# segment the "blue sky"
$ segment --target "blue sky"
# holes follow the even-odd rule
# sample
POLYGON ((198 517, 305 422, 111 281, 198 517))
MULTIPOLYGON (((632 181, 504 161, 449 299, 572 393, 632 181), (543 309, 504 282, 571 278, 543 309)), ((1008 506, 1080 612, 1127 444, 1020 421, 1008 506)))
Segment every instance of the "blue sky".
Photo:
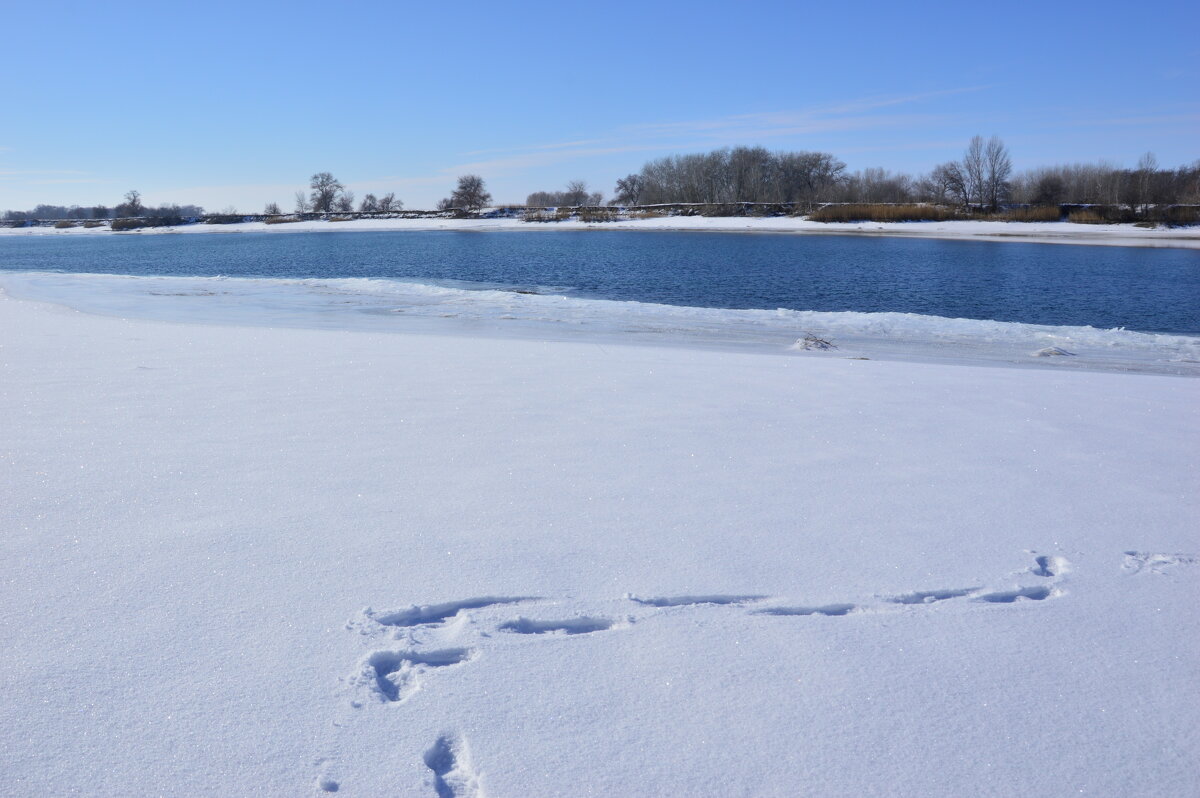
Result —
POLYGON ((271 200, 288 208, 313 171, 331 171, 358 194, 394 191, 410 207, 427 207, 449 193, 459 173, 482 174, 497 201, 519 202, 533 190, 555 190, 577 177, 609 195, 615 180, 657 156, 738 144, 833 152, 853 169, 875 165, 914 173, 959 155, 972 134, 1000 135, 1020 168, 1048 163, 1104 160, 1130 166, 1147 150, 1168 167, 1200 159, 1200 5, 1193 2, 1127 3, 879 4, 572 2, 420 3, 226 3, 25 3, 4 8, 0 37, 0 209, 52 204, 116 204, 127 189, 138 188, 149 203, 177 202, 254 212, 271 200))

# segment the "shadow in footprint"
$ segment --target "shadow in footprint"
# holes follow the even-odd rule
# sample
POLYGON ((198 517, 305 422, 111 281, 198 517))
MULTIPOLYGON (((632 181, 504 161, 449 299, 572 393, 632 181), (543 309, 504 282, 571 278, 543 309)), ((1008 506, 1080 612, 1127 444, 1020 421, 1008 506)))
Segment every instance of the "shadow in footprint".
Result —
POLYGON ((462 743, 447 735, 442 735, 424 754, 424 762, 434 775, 433 784, 438 798, 473 798, 479 794, 478 778, 471 767, 462 743))
POLYGON ((373 653, 366 662, 373 672, 375 684, 380 693, 390 702, 402 701, 415 692, 414 677, 425 669, 450 666, 460 664, 469 660, 473 653, 470 649, 458 648, 424 652, 400 651, 380 651, 373 653))
POLYGON ((611 629, 613 621, 604 618, 584 617, 554 621, 544 621, 521 618, 501 624, 498 628, 502 631, 524 634, 542 634, 562 632, 569 635, 584 634, 611 629))
POLYGON ((1066 573, 1070 570, 1070 562, 1065 558, 1060 556, 1048 555, 1035 557, 1035 566, 1029 570, 1033 574, 1042 577, 1053 577, 1060 576, 1066 573))
POLYGON ((415 605, 403 610, 369 615, 373 620, 382 625, 396 627, 410 627, 443 622, 453 617, 463 610, 478 609, 491 606, 524 602, 538 599, 535 597, 499 597, 489 596, 431 605, 415 605))
POLYGON ((940 601, 967 596, 980 588, 968 588, 964 589, 949 589, 941 590, 919 591, 886 599, 891 603, 910 605, 921 604, 929 604, 940 601))
POLYGON ((1012 603, 1023 599, 1040 601, 1051 597, 1055 593, 1048 587, 1039 586, 1018 589, 1016 590, 991 593, 978 596, 975 600, 990 603, 1012 603))
POLYGON ((762 600, 769 597, 761 595, 705 595, 665 597, 639 598, 630 594, 629 599, 643 605, 657 607, 670 607, 709 604, 720 605, 733 605, 762 600))
POLYGON ((818 607, 775 607, 755 611, 754 614, 781 616, 808 616, 812 615, 835 616, 845 616, 858 609, 857 605, 849 604, 834 604, 818 607))

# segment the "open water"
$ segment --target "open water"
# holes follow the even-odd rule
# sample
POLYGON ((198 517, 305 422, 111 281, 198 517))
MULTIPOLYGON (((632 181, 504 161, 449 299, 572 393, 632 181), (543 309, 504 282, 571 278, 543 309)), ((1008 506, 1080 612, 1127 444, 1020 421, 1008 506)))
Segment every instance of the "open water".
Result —
POLYGON ((0 272, 55 272, 151 276, 339 280, 361 278, 479 291, 509 290, 584 299, 616 300, 705 308, 916 314, 941 317, 1184 334, 1200 334, 1200 250, 1064 245, 851 236, 596 231, 592 232, 432 232, 269 233, 170 235, 0 237, 0 272))

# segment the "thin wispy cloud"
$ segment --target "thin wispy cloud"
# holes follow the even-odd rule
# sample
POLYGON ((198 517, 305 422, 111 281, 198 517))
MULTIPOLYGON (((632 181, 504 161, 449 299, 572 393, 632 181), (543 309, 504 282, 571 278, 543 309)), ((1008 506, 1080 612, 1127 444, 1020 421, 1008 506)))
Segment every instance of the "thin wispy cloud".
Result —
POLYGON ((464 155, 470 156, 511 152, 519 152, 531 150, 547 150, 586 147, 609 143, 613 139, 586 139, 572 141, 533 145, 524 147, 480 149, 466 152, 464 155))
POLYGON ((797 132, 855 129, 889 126, 908 119, 937 119, 928 115, 911 115, 893 116, 870 114, 876 110, 986 90, 989 86, 974 86, 916 94, 880 96, 863 98, 799 109, 731 115, 709 119, 633 125, 624 129, 631 133, 647 135, 666 135, 684 133, 700 135, 717 133, 753 131, 761 135, 787 135, 797 132))
POLYGON ((1070 126, 1156 126, 1169 124, 1188 123, 1200 125, 1200 113, 1186 113, 1182 114, 1146 115, 1137 115, 1099 118, 1069 121, 1063 124, 1070 126))
POLYGON ((0 169, 0 175, 4 175, 8 176, 13 175, 48 174, 92 174, 89 172, 82 172, 78 169, 0 169))
POLYGON ((71 184, 90 184, 111 183, 115 181, 90 178, 56 178, 54 179, 47 179, 31 180, 25 181, 31 185, 48 185, 71 184))
POLYGON ((412 177, 390 176, 357 181, 348 185, 354 189, 385 184, 399 188, 434 185, 452 185, 458 175, 480 173, 492 177, 510 176, 531 168, 568 162, 582 158, 617 153, 658 149, 659 145, 637 145, 550 150, 542 149, 499 158, 462 162, 445 167, 434 174, 412 177))
POLYGON ((599 138, 535 144, 524 147, 468 151, 466 156, 496 154, 503 156, 461 163, 444 169, 442 174, 460 174, 464 172, 485 172, 497 174, 514 174, 526 169, 616 153, 691 149, 824 133, 903 128, 945 123, 954 119, 953 115, 942 113, 884 113, 880 111, 956 95, 984 91, 990 86, 971 86, 915 94, 872 96, 798 109, 738 114, 706 119, 632 124, 616 128, 608 135, 599 138))

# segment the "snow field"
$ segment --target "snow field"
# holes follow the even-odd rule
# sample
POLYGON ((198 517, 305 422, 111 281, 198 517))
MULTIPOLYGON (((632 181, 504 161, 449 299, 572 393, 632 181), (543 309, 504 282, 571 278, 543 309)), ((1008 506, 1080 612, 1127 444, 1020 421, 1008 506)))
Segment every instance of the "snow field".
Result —
POLYGON ((0 742, 8 793, 495 796, 611 795, 1189 795, 1199 784, 1200 713, 1197 543, 1200 425, 1198 382, 1178 377, 858 360, 595 343, 178 324, 97 316, 0 297, 0 524, 3 534, 0 742))

